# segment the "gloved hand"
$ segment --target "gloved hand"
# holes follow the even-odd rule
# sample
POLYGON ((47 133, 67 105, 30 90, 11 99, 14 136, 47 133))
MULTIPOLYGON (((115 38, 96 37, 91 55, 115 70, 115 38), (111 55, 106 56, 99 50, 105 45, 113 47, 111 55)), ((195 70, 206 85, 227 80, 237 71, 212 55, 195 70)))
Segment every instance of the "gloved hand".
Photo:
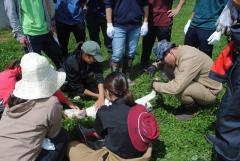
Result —
POLYGON ((114 32, 114 28, 112 24, 113 23, 107 23, 107 33, 108 37, 113 38, 114 32))
POLYGON ((191 22, 190 18, 184 28, 184 34, 186 35, 187 32, 191 23, 191 22))
POLYGON ((148 23, 146 22, 145 21, 141 27, 141 31, 140 32, 141 36, 145 36, 148 32, 148 23))
POLYGON ((211 45, 215 44, 220 41, 221 37, 221 31, 215 31, 207 40, 209 45, 211 45))
POLYGON ((153 77, 156 72, 157 69, 156 66, 152 65, 151 66, 147 68, 147 72, 151 78, 152 77, 153 77))
POLYGON ((228 6, 229 5, 226 5, 218 19, 216 24, 217 26, 216 32, 217 31, 221 31, 222 35, 224 33, 226 33, 228 36, 230 32, 230 28, 233 24, 233 20, 231 15, 230 10, 228 6))

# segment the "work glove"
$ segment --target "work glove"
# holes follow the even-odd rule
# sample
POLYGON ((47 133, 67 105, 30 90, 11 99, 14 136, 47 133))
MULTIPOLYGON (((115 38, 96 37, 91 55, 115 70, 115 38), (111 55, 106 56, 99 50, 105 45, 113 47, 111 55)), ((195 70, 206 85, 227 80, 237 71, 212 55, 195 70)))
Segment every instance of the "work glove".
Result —
POLYGON ((224 33, 226 33, 228 36, 230 32, 230 28, 233 24, 232 16, 231 15, 230 10, 227 5, 226 5, 218 19, 216 24, 217 26, 216 32, 217 31, 221 31, 222 35, 224 33))
POLYGON ((209 45, 211 45, 215 44, 220 41, 221 37, 221 31, 215 31, 207 40, 209 45))
POLYGON ((156 72, 157 68, 153 65, 151 65, 151 66, 147 68, 147 72, 151 78, 152 77, 153 77, 156 72))
POLYGON ((141 36, 145 36, 148 32, 148 23, 146 22, 145 21, 141 27, 141 31, 140 32, 141 36))
POLYGON ((114 28, 112 24, 113 23, 107 23, 107 33, 108 37, 113 38, 114 32, 114 28))
POLYGON ((186 35, 187 32, 191 23, 191 22, 190 18, 184 28, 184 34, 186 35))

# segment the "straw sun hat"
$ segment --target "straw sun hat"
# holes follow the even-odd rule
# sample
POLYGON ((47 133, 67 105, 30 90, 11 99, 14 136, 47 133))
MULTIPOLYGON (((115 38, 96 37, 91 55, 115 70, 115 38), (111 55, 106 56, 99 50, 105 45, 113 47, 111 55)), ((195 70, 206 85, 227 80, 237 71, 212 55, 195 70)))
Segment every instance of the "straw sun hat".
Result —
POLYGON ((59 72, 55 71, 46 58, 36 53, 28 53, 22 57, 20 65, 21 66, 22 74, 22 79, 16 83, 13 93, 16 97, 23 99, 33 99, 46 98, 52 96, 63 84, 67 75, 63 72, 59 72))

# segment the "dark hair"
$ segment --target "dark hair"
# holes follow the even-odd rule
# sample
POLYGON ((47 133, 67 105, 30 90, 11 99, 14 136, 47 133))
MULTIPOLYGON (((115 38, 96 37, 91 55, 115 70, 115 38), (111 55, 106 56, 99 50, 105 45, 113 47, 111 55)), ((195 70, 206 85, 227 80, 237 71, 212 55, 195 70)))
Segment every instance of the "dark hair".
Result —
POLYGON ((27 100, 19 98, 13 95, 10 95, 7 101, 8 107, 10 108, 21 103, 23 103, 27 101, 27 100))
POLYGON ((119 72, 114 72, 110 74, 106 77, 106 78, 104 82, 104 88, 106 89, 114 95, 119 98, 123 98, 126 104, 130 106, 136 105, 135 104, 132 94, 129 90, 128 83, 126 78, 125 75, 119 72))
MULTIPOLYGON (((20 60, 12 60, 7 66, 5 69, 9 69, 20 68, 20 60)), ((19 72, 16 76, 16 80, 18 81, 22 78, 22 74, 20 73, 19 72)))
POLYGON ((73 52, 74 53, 72 54, 81 55, 83 52, 81 48, 83 44, 83 42, 81 41, 77 43, 77 47, 76 48, 73 52))

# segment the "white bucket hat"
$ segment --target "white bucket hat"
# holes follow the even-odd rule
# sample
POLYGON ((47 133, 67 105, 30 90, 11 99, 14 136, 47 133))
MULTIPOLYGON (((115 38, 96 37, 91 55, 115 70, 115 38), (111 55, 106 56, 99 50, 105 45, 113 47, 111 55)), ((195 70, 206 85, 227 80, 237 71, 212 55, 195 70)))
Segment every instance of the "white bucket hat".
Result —
POLYGON ((22 79, 16 83, 13 93, 16 97, 23 99, 33 99, 46 98, 52 96, 63 84, 66 78, 66 74, 63 72, 59 72, 55 71, 46 58, 36 53, 28 53, 22 57, 20 65, 21 66, 22 74, 22 79))

